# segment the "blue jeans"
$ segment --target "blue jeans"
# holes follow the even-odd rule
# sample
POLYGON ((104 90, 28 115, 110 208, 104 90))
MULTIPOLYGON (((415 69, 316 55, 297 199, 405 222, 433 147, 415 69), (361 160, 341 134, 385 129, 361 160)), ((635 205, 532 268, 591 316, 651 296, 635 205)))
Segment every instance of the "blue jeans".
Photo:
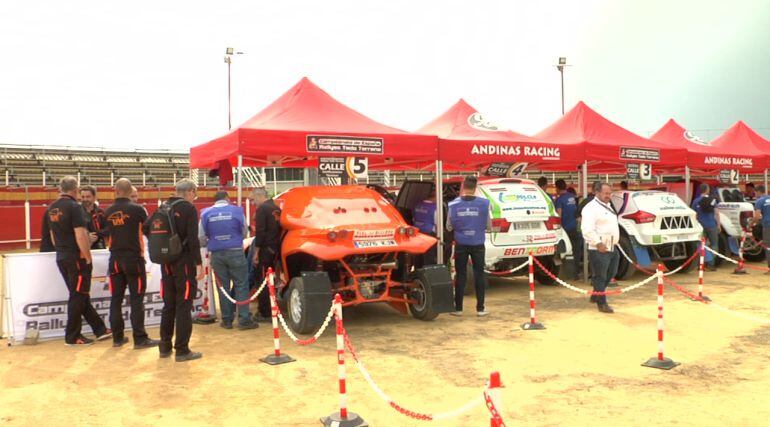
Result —
MULTIPOLYGON (((718 228, 708 228, 704 227, 704 234, 708 242, 708 246, 713 250, 717 252, 719 251, 719 232, 718 228)), ((716 256, 714 256, 708 264, 712 267, 715 266, 716 256)))
POLYGON ((456 244, 455 249, 456 272, 455 301, 455 307, 456 311, 463 311, 463 306, 464 290, 467 277, 467 269, 468 259, 470 258, 473 265, 476 299, 476 308, 477 312, 485 310, 485 298, 486 276, 484 271, 485 263, 485 245, 473 246, 469 246, 456 244))
MULTIPOLYGON (((226 293, 238 301, 244 301, 248 299, 249 295, 249 290, 246 282, 248 269, 247 261, 241 249, 237 248, 230 250, 217 251, 211 253, 211 265, 217 281, 226 293)), ((223 322, 228 323, 232 323, 234 317, 235 305, 222 295, 219 296, 220 306, 223 322)), ((249 304, 238 305, 239 324, 246 324, 250 322, 249 304)))
MULTIPOLYGON (((591 267, 592 276, 591 281, 594 291, 604 292, 611 280, 616 274, 618 269, 619 257, 618 251, 613 249, 613 251, 602 253, 597 250, 588 250, 589 263, 591 267)), ((605 295, 595 297, 597 304, 606 304, 607 300, 605 295)))

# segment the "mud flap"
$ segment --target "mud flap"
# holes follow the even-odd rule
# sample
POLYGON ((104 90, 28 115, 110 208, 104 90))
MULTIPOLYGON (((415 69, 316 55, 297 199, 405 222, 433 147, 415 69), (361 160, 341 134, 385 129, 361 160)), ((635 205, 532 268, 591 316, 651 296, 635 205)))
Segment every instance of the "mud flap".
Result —
POLYGON ((637 264, 643 267, 647 268, 652 266, 652 261, 649 255, 648 248, 638 245, 633 238, 631 241, 636 259, 637 264))
POLYGON ((423 283, 432 288, 432 310, 436 313, 448 313, 454 311, 454 289, 451 275, 447 267, 443 265, 434 265, 420 269, 415 273, 424 279, 423 283))

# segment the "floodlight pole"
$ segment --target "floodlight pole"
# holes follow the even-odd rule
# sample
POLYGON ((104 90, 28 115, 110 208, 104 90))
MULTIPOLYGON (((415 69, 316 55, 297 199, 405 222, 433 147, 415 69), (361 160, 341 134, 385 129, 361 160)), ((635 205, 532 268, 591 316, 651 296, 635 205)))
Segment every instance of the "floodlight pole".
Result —
POLYGON ((563 66, 559 66, 558 68, 560 73, 561 83, 561 105, 562 115, 566 114, 565 113, 565 106, 564 85, 564 71, 563 73, 564 68, 563 66))
POLYGON ((227 88, 228 110, 228 130, 231 130, 232 127, 231 122, 231 60, 229 56, 224 59, 227 64, 227 78, 228 76, 227 84, 227 88))

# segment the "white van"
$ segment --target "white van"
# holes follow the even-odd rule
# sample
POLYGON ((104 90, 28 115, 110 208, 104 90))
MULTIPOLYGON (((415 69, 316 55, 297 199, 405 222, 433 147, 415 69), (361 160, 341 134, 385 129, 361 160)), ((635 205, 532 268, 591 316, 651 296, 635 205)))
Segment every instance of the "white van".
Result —
MULTIPOLYGON (((697 251, 703 229, 698 222, 696 213, 675 193, 660 191, 613 191, 611 202, 617 213, 620 227, 620 245, 623 250, 636 263, 645 268, 654 269, 656 261, 660 261, 670 270, 678 268, 697 251)), ((636 271, 635 267, 621 255, 616 279, 629 279, 636 271)), ((683 270, 688 271, 696 262, 691 262, 683 270)))
MULTIPOLYGON (((527 259, 530 252, 550 271, 558 276, 562 259, 571 254, 572 250, 569 240, 561 228, 561 221, 556 212, 552 200, 532 180, 513 178, 491 178, 479 177, 476 196, 487 198, 490 202, 492 231, 486 235, 486 249, 485 268, 487 272, 500 276, 518 266, 527 259)), ((407 220, 411 221, 411 212, 417 203, 429 197, 435 185, 428 181, 405 181, 400 189, 396 205, 407 220)), ((459 196, 462 177, 445 181, 443 187, 444 203, 448 202, 459 196)), ((535 274, 537 282, 544 284, 554 284, 554 280, 536 267, 535 274)), ((514 274, 526 274, 528 269, 524 268, 514 274)))

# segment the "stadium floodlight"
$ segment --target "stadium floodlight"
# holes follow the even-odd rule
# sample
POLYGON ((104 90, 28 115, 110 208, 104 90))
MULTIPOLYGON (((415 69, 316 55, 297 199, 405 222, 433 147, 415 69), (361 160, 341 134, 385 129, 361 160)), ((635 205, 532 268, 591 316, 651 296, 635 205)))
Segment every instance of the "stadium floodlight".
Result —
POLYGON ((568 66, 566 57, 558 57, 558 64, 555 66, 560 73, 561 81, 561 100, 562 116, 565 112, 564 89, 564 68, 568 66))
POLYGON ((559 65, 566 65, 566 57, 559 57, 558 61, 559 65))
POLYGON ((226 50, 226 55, 233 55, 234 51, 234 48, 230 47, 227 47, 226 50))

